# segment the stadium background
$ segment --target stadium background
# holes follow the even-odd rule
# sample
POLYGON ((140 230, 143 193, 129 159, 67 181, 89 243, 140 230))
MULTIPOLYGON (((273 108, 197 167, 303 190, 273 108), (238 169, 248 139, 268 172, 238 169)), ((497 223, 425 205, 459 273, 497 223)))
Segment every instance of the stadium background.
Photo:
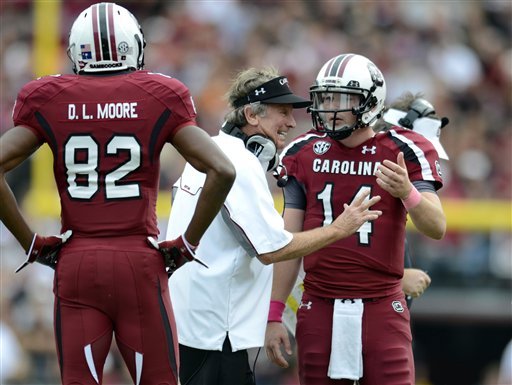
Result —
MULTIPOLYGON (((512 336, 511 310, 512 250, 512 113, 512 5, 511 1, 299 1, 260 1, 140 0, 136 2, 118 1, 137 16, 147 39, 146 68, 174 76, 190 86, 199 113, 198 124, 214 135, 226 111, 224 96, 231 76, 238 70, 250 66, 274 65, 289 78, 294 91, 305 96, 319 68, 329 58, 343 52, 355 52, 367 56, 379 66, 387 80, 389 103, 405 91, 421 92, 434 103, 440 116, 449 116, 451 122, 440 136, 451 160, 442 163, 445 185, 440 194, 448 218, 448 233, 443 241, 431 241, 409 227, 409 237, 415 264, 429 272, 433 281, 426 293, 412 304, 412 318, 418 385, 495 385, 502 351, 512 336)), ((59 382, 52 326, 52 272, 41 266, 33 266, 16 276, 12 273, 24 258, 23 251, 3 226, 0 235, 1 269, 0 278, 1 384, 53 384, 59 382)), ((51 1, 0 0, 0 133, 12 126, 11 113, 16 95, 22 85, 37 76, 71 72, 66 53, 67 35, 74 18, 94 1, 51 1)), ((59 208, 51 170, 51 155, 47 147, 8 175, 13 191, 34 228, 45 234, 57 233, 59 229, 59 208)), ((170 204, 169 189, 183 167, 183 161, 170 146, 162 160, 161 189, 158 210, 161 229, 164 234, 170 204)), ((285 371, 270 365, 263 351, 256 362, 257 385, 291 385, 297 383, 295 367, 285 371)), ((130 384, 114 347, 106 369, 104 385, 130 384)), ((310 128, 310 117, 300 111, 294 136, 310 128)), ((281 209, 282 201, 279 192, 275 187, 276 206, 281 209)))

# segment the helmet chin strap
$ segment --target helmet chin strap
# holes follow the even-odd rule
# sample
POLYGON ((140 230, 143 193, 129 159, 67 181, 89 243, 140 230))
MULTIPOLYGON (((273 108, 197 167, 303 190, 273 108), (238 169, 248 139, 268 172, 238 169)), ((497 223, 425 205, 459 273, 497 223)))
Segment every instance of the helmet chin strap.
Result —
POLYGON ((331 138, 335 140, 341 140, 345 139, 351 135, 356 129, 360 127, 359 123, 356 116, 356 122, 352 125, 351 126, 345 125, 340 128, 341 129, 336 130, 336 117, 338 113, 339 112, 335 112, 334 115, 334 124, 331 130, 326 130, 327 135, 331 138))
POLYGON ((342 140, 347 138, 353 133, 356 128, 357 127, 353 126, 351 128, 341 131, 328 131, 327 134, 330 137, 335 140, 342 140))

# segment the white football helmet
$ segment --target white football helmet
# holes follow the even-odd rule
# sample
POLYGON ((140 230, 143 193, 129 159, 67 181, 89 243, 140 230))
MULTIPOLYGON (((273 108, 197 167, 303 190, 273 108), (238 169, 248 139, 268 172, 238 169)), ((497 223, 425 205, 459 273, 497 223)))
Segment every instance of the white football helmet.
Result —
POLYGON ((117 71, 129 69, 142 69, 144 65, 144 57, 143 53, 145 45, 143 33, 137 20, 128 10, 114 3, 103 2, 92 5, 79 15, 72 26, 69 37, 68 55, 73 64, 74 73, 88 73, 110 71, 117 71))
POLYGON ((326 133, 335 140, 340 140, 349 136, 355 129, 373 125, 383 113, 386 94, 386 86, 384 78, 381 72, 373 62, 363 56, 355 54, 342 54, 331 59, 324 64, 317 76, 315 84, 310 87, 310 96, 313 103, 310 109, 314 127, 318 132, 326 133), (341 123, 337 127, 337 113, 351 111, 356 117, 356 122, 351 125, 341 123))

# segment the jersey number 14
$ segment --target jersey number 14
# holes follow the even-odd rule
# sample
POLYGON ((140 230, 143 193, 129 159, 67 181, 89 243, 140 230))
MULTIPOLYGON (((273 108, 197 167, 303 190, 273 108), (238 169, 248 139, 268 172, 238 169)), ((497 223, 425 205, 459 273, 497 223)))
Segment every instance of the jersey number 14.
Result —
MULTIPOLYGON (((333 196, 333 191, 334 183, 326 183, 324 188, 321 192, 317 194, 317 199, 322 202, 324 220, 323 221, 323 226, 330 225, 333 221, 333 204, 332 200, 333 196)), ((359 240, 359 244, 365 245, 369 245, 370 241, 370 236, 373 230, 373 222, 367 221, 356 231, 359 240)), ((361 185, 351 201, 366 191, 370 190, 370 195, 367 196, 365 200, 366 201, 370 199, 371 191, 371 186, 365 185, 361 185)))

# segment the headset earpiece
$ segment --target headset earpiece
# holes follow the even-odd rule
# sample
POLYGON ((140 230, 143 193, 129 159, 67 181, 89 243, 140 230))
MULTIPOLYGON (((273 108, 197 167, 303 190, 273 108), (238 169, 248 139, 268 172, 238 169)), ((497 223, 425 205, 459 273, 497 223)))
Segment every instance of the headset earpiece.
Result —
POLYGON ((410 129, 414 128, 413 127, 413 122, 420 117, 420 114, 416 111, 412 109, 411 109, 407 112, 406 116, 398 120, 398 122, 401 126, 410 129))
POLYGON ((247 149, 253 153, 262 163, 268 162, 268 166, 267 171, 271 171, 275 169, 279 162, 279 157, 277 153, 277 149, 275 143, 270 139, 260 134, 256 134, 248 137, 245 133, 232 123, 224 122, 221 128, 222 131, 229 135, 239 138, 243 140, 247 149))
POLYGON ((245 142, 246 148, 250 151, 263 163, 268 161, 268 167, 267 171, 273 170, 278 164, 278 159, 277 150, 276 146, 272 140, 262 135, 257 134, 248 137, 245 142))
POLYGON ((435 114, 435 110, 431 103, 426 100, 422 98, 416 98, 411 104, 407 113, 405 117, 401 118, 398 122, 401 126, 409 129, 413 129, 413 123, 416 119, 426 117, 435 114))

